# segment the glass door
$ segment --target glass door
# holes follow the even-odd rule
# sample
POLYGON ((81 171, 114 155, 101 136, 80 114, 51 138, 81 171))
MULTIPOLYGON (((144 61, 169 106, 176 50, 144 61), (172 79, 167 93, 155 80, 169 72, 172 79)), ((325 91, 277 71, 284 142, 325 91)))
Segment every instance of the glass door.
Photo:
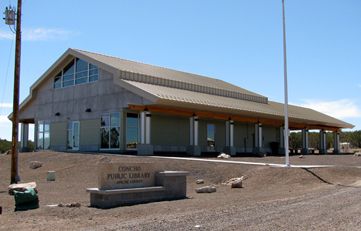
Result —
POLYGON ((137 146, 138 140, 139 121, 138 114, 132 113, 127 113, 126 124, 126 149, 131 150, 136 150, 137 146))
POLYGON ((67 146, 69 150, 79 150, 79 141, 80 129, 80 125, 79 121, 69 121, 68 124, 68 133, 67 146))

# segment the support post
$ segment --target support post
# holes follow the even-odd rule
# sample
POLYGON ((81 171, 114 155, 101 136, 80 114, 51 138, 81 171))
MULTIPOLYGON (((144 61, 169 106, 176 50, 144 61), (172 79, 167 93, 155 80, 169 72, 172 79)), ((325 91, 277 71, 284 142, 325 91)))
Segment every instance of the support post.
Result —
POLYGON ((190 140, 189 145, 187 149, 187 153, 194 156, 200 156, 201 154, 201 149, 198 144, 198 118, 195 114, 194 116, 190 117, 190 125, 189 129, 190 133, 190 140))
POLYGON ((255 126, 255 146, 253 150, 253 153, 259 155, 264 155, 263 150, 263 141, 262 128, 262 124, 260 123, 256 123, 255 126))
POLYGON ((334 148, 333 153, 337 154, 340 153, 340 133, 337 131, 333 133, 334 137, 334 148))
POLYGON ((226 130, 226 146, 223 151, 226 153, 227 153, 232 156, 234 156, 236 153, 236 149, 234 146, 234 122, 233 120, 229 120, 225 122, 226 130))
POLYGON ((326 131, 323 129, 321 129, 320 132, 320 146, 319 153, 322 154, 326 154, 327 152, 326 134, 326 131))
POLYGON ((29 151, 28 145, 29 131, 29 125, 25 123, 21 123, 21 150, 22 152, 26 152, 29 151))
POLYGON ((303 129, 302 132, 302 148, 301 153, 304 154, 308 154, 309 152, 309 144, 308 135, 308 131, 307 129, 303 129))
POLYGON ((144 111, 140 113, 140 144, 137 145, 137 154, 140 155, 153 155, 154 151, 153 149, 153 145, 151 143, 151 113, 148 111, 144 111))

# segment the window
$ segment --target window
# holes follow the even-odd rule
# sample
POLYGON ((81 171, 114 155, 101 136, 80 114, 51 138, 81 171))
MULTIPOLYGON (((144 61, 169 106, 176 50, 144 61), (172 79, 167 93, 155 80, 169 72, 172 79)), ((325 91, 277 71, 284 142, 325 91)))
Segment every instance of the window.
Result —
POLYGON ((40 149, 49 149, 50 147, 50 125, 48 122, 44 121, 38 121, 38 129, 37 144, 37 148, 40 149))
POLYGON ((74 65, 74 61, 71 61, 63 70, 63 87, 71 86, 74 85, 74 69, 75 71, 74 65))
POLYGON ((100 128, 101 149, 119 149, 120 147, 120 113, 116 112, 117 113, 111 113, 102 115, 101 118, 101 130, 100 128))
POLYGON ((132 113, 127 113, 126 124, 126 148, 129 149, 136 149, 138 141, 138 137, 139 123, 138 114, 132 113))
POLYGON ((85 61, 78 58, 75 58, 60 72, 54 77, 54 82, 53 86, 55 89, 58 88, 71 86, 96 81, 99 77, 98 78, 99 72, 98 67, 85 61))
POLYGON ((67 149, 74 150, 79 150, 79 144, 80 126, 80 122, 78 121, 68 121, 67 136, 67 149))
POLYGON ((75 80, 75 84, 79 84, 88 82, 88 63, 80 59, 76 58, 76 67, 75 80))
POLYGON ((93 82, 97 80, 98 80, 98 68, 95 66, 91 64, 89 64, 89 82, 93 82))
POLYGON ((62 72, 61 72, 57 74, 54 79, 54 88, 61 88, 61 80, 62 72))
POLYGON ((214 151, 215 149, 215 125, 213 124, 207 124, 207 150, 210 151, 214 151))

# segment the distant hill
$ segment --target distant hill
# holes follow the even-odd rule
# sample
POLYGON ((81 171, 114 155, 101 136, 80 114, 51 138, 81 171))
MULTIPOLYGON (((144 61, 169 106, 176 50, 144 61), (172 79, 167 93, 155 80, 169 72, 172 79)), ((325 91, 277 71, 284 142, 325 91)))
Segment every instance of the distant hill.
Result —
POLYGON ((11 141, 7 141, 6 139, 2 140, 4 139, 0 139, 0 153, 3 153, 8 150, 11 149, 11 141))
MULTIPOLYGON (((11 141, 7 141, 6 139, 0 139, 0 153, 3 153, 11 149, 11 141)), ((29 151, 33 151, 34 149, 34 142, 30 140, 29 139, 28 144, 29 151)), ((20 141, 18 144, 18 147, 20 147, 20 141)))

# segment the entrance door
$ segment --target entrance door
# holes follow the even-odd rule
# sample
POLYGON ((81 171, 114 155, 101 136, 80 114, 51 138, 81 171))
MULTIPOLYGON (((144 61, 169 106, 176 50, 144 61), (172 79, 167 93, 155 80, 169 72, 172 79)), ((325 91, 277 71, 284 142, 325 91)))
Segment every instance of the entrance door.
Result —
POLYGON ((79 150, 79 135, 80 125, 79 121, 69 121, 68 124, 68 149, 73 150, 79 150))
POLYGON ((129 150, 136 150, 138 141, 138 132, 139 128, 138 124, 139 124, 138 114, 132 113, 127 113, 126 124, 126 149, 129 150))

